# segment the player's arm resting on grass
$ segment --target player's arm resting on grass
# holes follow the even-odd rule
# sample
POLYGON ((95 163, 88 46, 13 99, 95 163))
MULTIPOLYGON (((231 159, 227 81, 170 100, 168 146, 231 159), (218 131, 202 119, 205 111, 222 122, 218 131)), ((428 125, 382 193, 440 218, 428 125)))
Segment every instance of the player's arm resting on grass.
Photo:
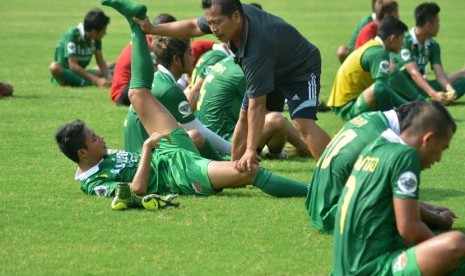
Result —
POLYGON ((197 119, 199 118, 195 118, 195 119, 189 122, 181 124, 182 126, 185 130, 190 130, 195 129, 197 130, 207 139, 214 149, 223 153, 229 154, 231 151, 231 144, 227 141, 225 140, 217 134, 206 127, 197 119))
POLYGON ((105 76, 107 80, 111 82, 112 80, 112 75, 109 70, 106 62, 105 61, 101 50, 96 50, 95 55, 96 61, 99 68, 103 75, 105 76))
POLYGON ((414 81, 430 98, 439 102, 443 104, 446 103, 445 94, 441 91, 437 91, 432 87, 431 87, 427 81, 423 76, 419 70, 417 64, 414 62, 409 62, 405 64, 405 68, 414 81))
POLYGON ((396 221, 397 229, 403 240, 405 245, 409 247, 413 246, 430 238, 434 236, 430 229, 422 222, 420 214, 420 204, 418 200, 414 199, 406 199, 394 198, 393 201, 395 215, 396 221))
POLYGON ((424 223, 428 225, 428 227, 435 229, 444 230, 450 230, 457 216, 451 210, 446 207, 435 206, 424 202, 420 202, 420 208, 421 218, 424 223))
POLYGON ((143 20, 134 17, 133 20, 140 25, 141 28, 145 33, 150 34, 162 36, 167 36, 175 38, 182 39, 190 38, 205 35, 205 33, 201 31, 197 23, 197 19, 191 19, 172 22, 163 24, 153 25, 150 21, 148 17, 143 20))
POLYGON ((136 195, 145 195, 147 191, 148 186, 148 182, 150 178, 152 152, 152 149, 158 147, 160 139, 166 138, 171 143, 171 138, 167 135, 163 135, 157 132, 153 132, 145 141, 142 148, 141 155, 141 159, 138 168, 130 185, 132 189, 136 195))

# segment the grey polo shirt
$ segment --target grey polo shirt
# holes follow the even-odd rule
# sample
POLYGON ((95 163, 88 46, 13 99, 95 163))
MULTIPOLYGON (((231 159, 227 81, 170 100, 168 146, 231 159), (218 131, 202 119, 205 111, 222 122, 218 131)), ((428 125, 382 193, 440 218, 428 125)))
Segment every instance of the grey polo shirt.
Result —
MULTIPOLYGON (((243 22, 239 49, 229 42, 229 46, 236 56, 235 60, 241 67, 245 74, 247 85, 246 93, 249 98, 261 96, 266 94, 275 90, 275 85, 298 81, 305 81, 310 79, 310 73, 321 74, 321 57, 318 48, 312 44, 304 37, 292 26, 280 18, 250 5, 242 4, 245 15, 243 22)), ((198 27, 207 35, 212 33, 204 15, 197 20, 198 27)))

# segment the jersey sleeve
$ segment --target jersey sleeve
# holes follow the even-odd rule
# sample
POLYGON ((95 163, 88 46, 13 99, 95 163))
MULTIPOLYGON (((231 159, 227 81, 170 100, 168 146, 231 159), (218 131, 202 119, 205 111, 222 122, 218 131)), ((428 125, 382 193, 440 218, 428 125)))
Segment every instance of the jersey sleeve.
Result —
POLYGON ((408 150, 401 154, 395 155, 399 157, 395 160, 392 160, 393 167, 391 179, 391 185, 393 197, 401 199, 419 199, 420 169, 420 158, 418 153, 413 148, 409 148, 408 150))
POLYGON ((413 62, 415 62, 414 57, 411 51, 411 48, 412 50, 414 46, 413 45, 412 39, 409 37, 405 38, 404 37, 403 45, 400 51, 400 56, 399 54, 400 59, 398 60, 403 64, 401 65, 413 62))
POLYGON ((77 51, 77 41, 75 40, 75 36, 71 34, 66 34, 63 39, 64 51, 64 57, 66 58, 70 57, 74 57, 78 56, 77 51))
POLYGON ((189 122, 195 119, 195 115, 191 110, 187 99, 184 93, 180 89, 178 86, 174 86, 162 95, 162 96, 159 100, 169 111, 175 118, 177 122, 181 123, 181 124, 189 122))
POLYGON ((249 59, 245 60, 242 66, 243 71, 245 76, 247 85, 246 89, 246 93, 249 98, 252 98, 262 96, 274 90, 274 71, 276 60, 271 56, 267 55, 263 55, 257 58, 249 59))
POLYGON ((387 51, 382 48, 378 47, 369 47, 362 56, 361 61, 362 67, 366 70, 370 72, 373 80, 378 80, 387 81, 389 72, 389 55, 387 51))
POLYGON ((103 177, 100 177, 96 178, 89 178, 81 182, 81 190, 85 193, 89 195, 92 195, 105 196, 109 197, 114 195, 114 192, 120 182, 116 182, 110 179, 108 179, 103 177))

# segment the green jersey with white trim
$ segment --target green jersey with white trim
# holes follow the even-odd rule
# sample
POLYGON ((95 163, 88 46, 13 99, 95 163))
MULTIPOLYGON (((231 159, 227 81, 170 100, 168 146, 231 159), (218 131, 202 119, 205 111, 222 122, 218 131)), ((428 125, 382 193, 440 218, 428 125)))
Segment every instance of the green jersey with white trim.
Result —
POLYGON ((78 26, 70 29, 62 36, 56 47, 55 52, 55 61, 56 61, 65 68, 69 69, 69 65, 68 60, 69 57, 77 57, 79 65, 83 68, 86 68, 90 62, 94 54, 97 50, 101 50, 102 46, 101 41, 92 39, 89 41, 84 41, 84 30, 81 22, 78 26))
POLYGON ((384 112, 370 112, 364 113, 347 122, 326 148, 319 160, 312 177, 311 184, 305 203, 310 219, 310 225, 326 233, 332 233, 337 207, 339 197, 356 161, 358 156, 365 146, 375 140, 384 131, 389 128, 393 129, 398 133, 399 123, 397 115, 394 110, 384 112))
POLYGON ((365 148, 359 156, 339 199, 334 234, 334 260, 333 275, 380 275, 384 266, 382 258, 390 258, 388 253, 405 248, 402 239, 397 230, 395 215, 393 207, 393 198, 400 199, 418 199, 420 179, 420 157, 418 151, 404 143, 392 130, 388 129, 376 140, 365 148))
POLYGON ((408 75, 409 75, 405 69, 404 65, 411 62, 415 62, 416 63, 421 74, 426 74, 426 66, 430 61, 432 66, 437 64, 441 65, 440 46, 434 39, 430 38, 425 41, 423 45, 420 45, 414 31, 414 27, 410 31, 405 34, 403 41, 403 45, 400 54, 392 54, 393 59, 399 69, 408 75))
POLYGON ((191 75, 191 81, 190 86, 192 86, 196 82, 198 77, 205 79, 207 72, 208 67, 213 65, 223 59, 227 56, 226 53, 220 50, 210 50, 203 54, 198 61, 191 75))
POLYGON ((245 93, 246 87, 245 77, 240 66, 234 62, 234 58, 230 56, 211 66, 200 91, 197 106, 197 117, 205 126, 227 140, 231 139, 237 122, 243 97, 245 93))

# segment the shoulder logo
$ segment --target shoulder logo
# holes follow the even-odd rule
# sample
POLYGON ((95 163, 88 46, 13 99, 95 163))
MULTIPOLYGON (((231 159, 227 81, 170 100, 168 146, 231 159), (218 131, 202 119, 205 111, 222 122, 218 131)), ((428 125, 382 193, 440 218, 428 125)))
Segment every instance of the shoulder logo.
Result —
POLYGON ((384 60, 380 62, 380 71, 384 73, 388 73, 389 69, 389 62, 386 60, 384 60))
POLYGON ((178 106, 178 110, 183 117, 186 117, 192 113, 188 102, 186 101, 181 101, 178 106))
POLYGON ((407 49, 402 49, 400 54, 402 59, 405 61, 409 59, 410 57, 410 51, 407 49))
POLYGON ((76 51, 76 46, 74 42, 69 42, 67 45, 68 54, 69 53, 75 53, 76 51))
POLYGON ((418 183, 416 175, 412 172, 408 171, 401 174, 397 182, 398 188, 398 189, 397 193, 403 195, 413 196, 414 194, 417 190, 418 183))

